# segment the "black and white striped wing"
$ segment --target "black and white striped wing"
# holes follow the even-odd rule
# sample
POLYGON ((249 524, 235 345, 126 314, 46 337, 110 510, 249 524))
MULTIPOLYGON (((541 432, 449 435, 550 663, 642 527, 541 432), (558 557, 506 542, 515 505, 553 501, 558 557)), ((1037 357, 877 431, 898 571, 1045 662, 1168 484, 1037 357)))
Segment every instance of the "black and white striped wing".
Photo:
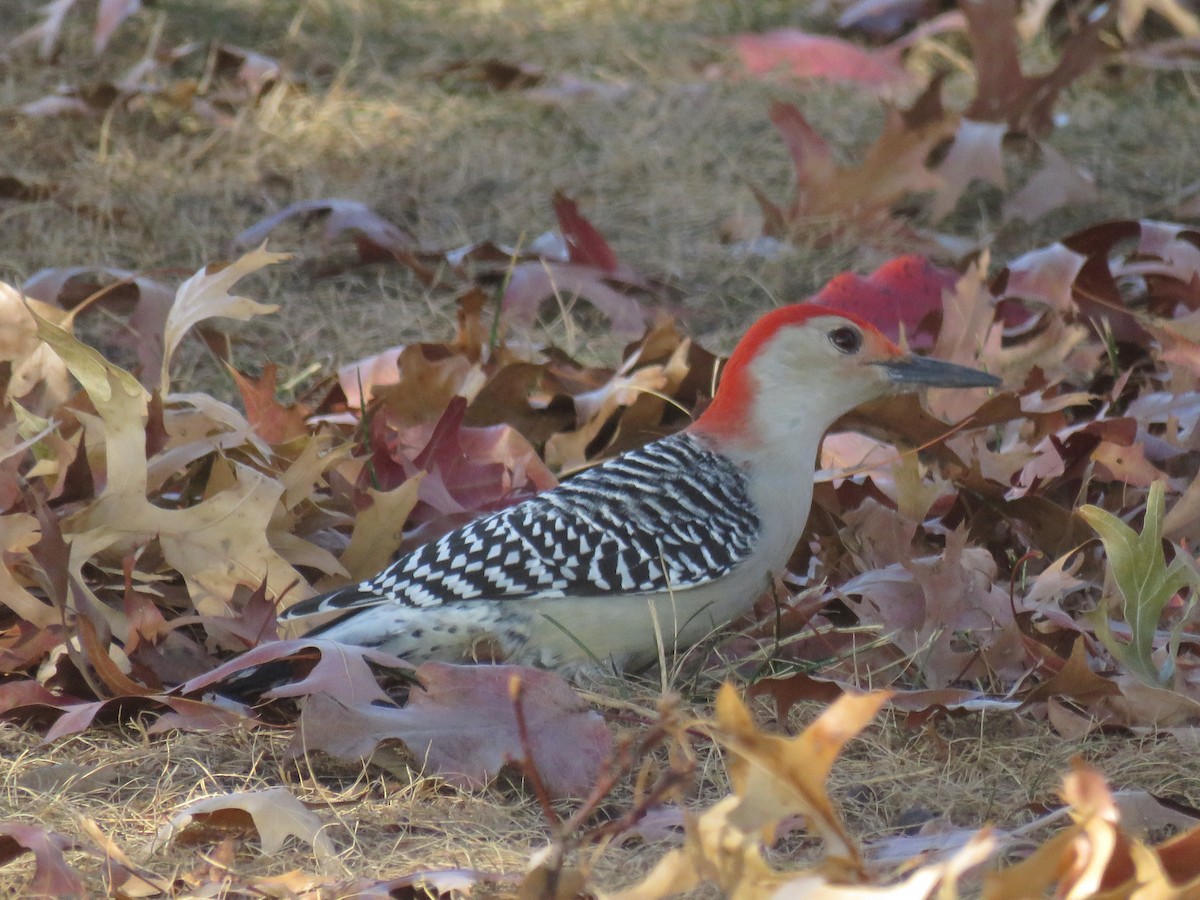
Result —
POLYGON ((677 434, 609 460, 536 497, 468 524, 417 549, 366 581, 297 604, 284 612, 285 619, 389 603, 420 609, 458 601, 621 595, 688 589, 721 577, 751 555, 761 524, 747 492, 748 476, 726 458, 710 451, 688 434, 677 434))

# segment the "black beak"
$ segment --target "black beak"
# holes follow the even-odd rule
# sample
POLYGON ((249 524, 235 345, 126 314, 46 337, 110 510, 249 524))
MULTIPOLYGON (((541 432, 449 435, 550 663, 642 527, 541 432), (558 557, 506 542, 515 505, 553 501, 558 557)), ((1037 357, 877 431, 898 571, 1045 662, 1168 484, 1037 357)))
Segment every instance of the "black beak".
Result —
POLYGON ((878 363, 887 373, 892 383, 898 386, 913 385, 960 388, 981 387, 998 387, 1002 380, 985 372, 927 357, 910 355, 903 357, 878 363))

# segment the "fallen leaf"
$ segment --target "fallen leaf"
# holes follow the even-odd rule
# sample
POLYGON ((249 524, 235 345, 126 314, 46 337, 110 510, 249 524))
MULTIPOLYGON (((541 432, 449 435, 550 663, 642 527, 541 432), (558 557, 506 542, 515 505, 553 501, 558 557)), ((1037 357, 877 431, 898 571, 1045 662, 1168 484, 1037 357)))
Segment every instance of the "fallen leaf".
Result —
POLYGON ((915 349, 928 349, 932 344, 935 333, 928 320, 942 311, 944 294, 953 289, 958 278, 954 272, 935 265, 922 256, 908 255, 889 260, 865 278, 851 273, 834 276, 821 290, 806 301, 833 309, 850 312, 867 320, 894 341, 902 340, 915 349))
POLYGON ((21 891, 21 896, 42 900, 80 898, 87 896, 82 879, 66 862, 62 851, 77 849, 76 842, 61 834, 37 826, 11 822, 0 822, 0 866, 4 866, 27 851, 35 855, 35 868, 33 876, 21 891))
POLYGON ((497 665, 463 666, 432 662, 421 665, 415 673, 425 689, 411 691, 404 708, 343 702, 322 693, 307 698, 291 753, 320 750, 341 758, 368 758, 382 740, 402 740, 424 772, 461 786, 482 787, 505 766, 520 762, 526 755, 509 691, 511 678, 520 678, 533 765, 548 789, 554 796, 579 796, 587 792, 608 757, 613 739, 601 716, 590 710, 556 673, 524 667, 497 665))
POLYGON ((256 316, 278 311, 278 305, 266 305, 230 294, 230 289, 244 277, 269 265, 273 265, 291 258, 289 254, 269 253, 264 245, 223 267, 209 266, 198 272, 180 286, 167 316, 164 328, 164 346, 160 390, 165 397, 169 392, 169 368, 172 357, 185 333, 200 322, 213 317, 224 317, 244 321, 256 316))
POLYGON ((141 0, 99 0, 93 36, 93 50, 98 54, 103 52, 112 36, 124 20, 141 9, 141 0))
POLYGON ((1006 223, 1016 220, 1033 222, 1050 212, 1066 205, 1091 202, 1097 197, 1094 177, 1087 171, 1073 164, 1046 143, 1039 142, 1042 159, 1041 166, 1018 191, 1005 200, 1001 216, 1006 223))
POLYGON ((778 102, 772 104, 770 116, 792 157, 796 180, 796 197, 785 208, 775 205, 760 192, 755 192, 765 220, 766 235, 786 238, 794 229, 831 219, 864 225, 888 219, 892 205, 906 196, 938 188, 939 180, 926 166, 926 159, 937 144, 953 131, 955 121, 943 111, 939 98, 941 79, 936 79, 906 112, 888 106, 883 130, 859 166, 843 167, 835 164, 830 147, 793 104, 778 102))
POLYGON ((154 844, 161 846, 171 843, 201 842, 210 843, 216 840, 215 835, 231 832, 242 834, 252 830, 258 833, 263 855, 271 856, 281 852, 288 837, 294 837, 312 846, 317 861, 322 864, 332 861, 336 851, 322 821, 284 787, 258 791, 236 792, 195 801, 172 816, 169 822, 159 830, 154 844))
POLYGON ((876 89, 893 88, 908 80, 908 75, 900 63, 900 51, 894 48, 866 49, 838 38, 812 34, 793 28, 784 28, 757 34, 737 34, 732 40, 744 68, 751 76, 763 76, 782 71, 799 78, 816 78, 836 82, 846 82, 876 89))

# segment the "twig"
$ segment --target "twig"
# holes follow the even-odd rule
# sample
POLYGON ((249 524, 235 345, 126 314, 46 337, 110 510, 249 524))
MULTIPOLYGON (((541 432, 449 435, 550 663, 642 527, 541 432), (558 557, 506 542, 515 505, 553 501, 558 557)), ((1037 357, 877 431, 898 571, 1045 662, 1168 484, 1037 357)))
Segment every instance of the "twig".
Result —
POLYGON ((561 826, 561 819, 553 807, 549 792, 537 768, 533 754, 533 747, 523 705, 523 681, 519 675, 512 675, 509 680, 509 693, 514 708, 519 740, 522 750, 521 768, 532 787, 547 820, 556 832, 561 826))

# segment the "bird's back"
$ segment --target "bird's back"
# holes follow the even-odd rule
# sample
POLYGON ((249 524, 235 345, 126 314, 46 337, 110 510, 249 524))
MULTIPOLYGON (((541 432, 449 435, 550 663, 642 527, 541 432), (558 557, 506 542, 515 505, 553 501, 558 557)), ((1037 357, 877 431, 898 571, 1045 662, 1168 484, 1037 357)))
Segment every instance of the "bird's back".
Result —
MULTIPOLYGON (((567 622, 607 621, 618 631, 626 600, 643 596, 683 594, 725 577, 752 555, 761 523, 747 494, 748 475, 727 458, 714 453, 693 435, 682 432, 609 460, 534 498, 477 520, 409 553, 370 579, 297 604, 284 612, 285 621, 336 616, 317 630, 325 637, 384 649, 410 659, 513 658, 556 666, 572 644, 586 644, 587 635, 574 635, 558 650, 528 645, 546 626, 564 628, 554 611, 567 622)), ((585 657, 592 648, 576 647, 577 656, 585 657)), ((604 651, 614 642, 596 639, 604 651)), ((642 642, 655 642, 652 632, 642 642)))

